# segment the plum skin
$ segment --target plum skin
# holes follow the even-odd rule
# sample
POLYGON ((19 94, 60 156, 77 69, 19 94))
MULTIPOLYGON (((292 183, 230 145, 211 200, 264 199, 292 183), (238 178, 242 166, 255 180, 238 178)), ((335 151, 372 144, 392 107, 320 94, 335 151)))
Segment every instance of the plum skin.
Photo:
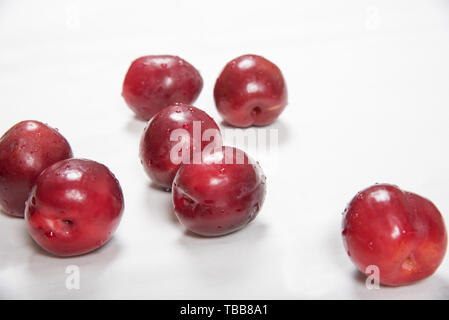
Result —
POLYGON ((3 211, 8 214, 19 217, 24 217, 25 203, 37 177, 42 171, 51 165, 61 160, 67 159, 73 156, 71 148, 67 140, 56 130, 41 122, 32 120, 27 120, 18 123, 8 130, 0 139, 0 206, 3 211))
MULTIPOLYGON (((165 108, 156 114, 149 122, 142 135, 140 145, 140 158, 145 171, 155 184, 167 190, 171 189, 173 180, 178 170, 182 163, 177 164, 172 161, 170 157, 170 151, 179 141, 170 141, 170 136, 173 130, 180 129, 185 129, 189 134, 190 138, 190 150, 193 151, 193 122, 198 121, 201 128, 201 137, 206 130, 211 129, 216 130, 217 135, 221 137, 220 130, 218 126, 210 116, 202 110, 190 105, 180 103, 176 103, 165 108)), ((209 142, 205 141, 201 141, 201 149, 202 151, 209 142)), ((222 141, 216 141, 218 144, 222 141)))
POLYGON ((73 158, 57 162, 43 171, 37 180, 27 202, 25 217, 30 235, 43 249, 55 255, 62 256, 71 256, 84 254, 100 247, 108 241, 118 226, 124 209, 124 202, 122 190, 118 181, 105 165, 91 160, 73 158))
POLYGON ((243 55, 231 61, 226 65, 216 81, 214 89, 214 98, 217 109, 226 122, 231 125, 236 127, 263 126, 270 124, 275 121, 284 109, 287 104, 288 97, 286 84, 283 76, 279 68, 273 63, 263 57, 256 55, 243 55))
POLYGON ((243 163, 227 163, 226 161, 212 162, 205 157, 201 164, 185 164, 181 166, 173 182, 173 190, 172 197, 175 213, 180 223, 193 233, 203 236, 219 236, 231 233, 244 227, 257 216, 263 204, 266 193, 266 178, 259 164, 246 155, 243 151, 232 147, 222 147, 222 152, 243 152, 244 158, 243 163))
POLYGON ((128 105, 135 113, 137 117, 143 120, 150 120, 157 112, 170 105, 177 102, 182 103, 191 104, 196 100, 202 89, 203 85, 203 81, 199 71, 189 63, 177 56, 165 55, 151 55, 141 57, 133 61, 126 74, 123 84, 122 91, 122 95, 128 105))
POLYGON ((403 191, 396 186, 387 184, 377 184, 358 193, 348 205, 344 213, 342 234, 345 248, 350 258, 361 272, 365 274, 367 266, 374 265, 379 268, 380 282, 385 285, 392 286, 399 286, 415 282, 426 278, 433 274, 442 262, 447 248, 447 235, 443 218, 434 204, 429 200, 411 192, 403 191))

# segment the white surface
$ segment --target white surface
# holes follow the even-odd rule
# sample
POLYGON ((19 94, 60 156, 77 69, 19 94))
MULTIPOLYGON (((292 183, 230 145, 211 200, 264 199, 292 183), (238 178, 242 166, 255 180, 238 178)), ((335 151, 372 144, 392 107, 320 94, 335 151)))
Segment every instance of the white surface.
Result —
POLYGON ((341 211, 357 191, 376 182, 390 182, 430 198, 449 222, 449 125, 449 3, 445 1, 360 1, 124 1, 121 5, 108 1, 0 1, 0 131, 5 131, 19 120, 36 119, 57 127, 70 142, 76 156, 103 162, 117 175, 125 194, 126 208, 119 230, 109 244, 96 252, 79 257, 62 259, 43 254, 28 237, 23 220, 0 215, 0 298, 276 298, 449 298, 449 260, 448 256, 434 276, 415 285, 398 288, 366 289, 343 249, 340 233, 341 211), (195 104, 221 122, 214 106, 212 91, 217 76, 227 61, 244 53, 260 53, 279 65, 285 76, 289 90, 289 105, 272 128, 278 128, 280 140, 278 166, 268 165, 266 156, 258 158, 268 178, 268 194, 260 216, 246 228, 229 236, 207 239, 187 236, 172 214, 170 194, 153 188, 138 161, 138 144, 144 123, 136 120, 120 96, 123 77, 132 59, 147 54, 178 54, 198 68, 204 79, 204 89, 195 104), (81 290, 66 290, 67 265, 79 265, 81 272, 81 290))

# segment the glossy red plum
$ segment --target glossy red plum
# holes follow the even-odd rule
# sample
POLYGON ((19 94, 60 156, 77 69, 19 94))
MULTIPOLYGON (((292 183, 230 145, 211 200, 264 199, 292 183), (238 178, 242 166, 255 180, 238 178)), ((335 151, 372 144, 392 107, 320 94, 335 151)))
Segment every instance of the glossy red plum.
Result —
POLYGON ((4 134, 0 140, 0 206, 3 211, 11 215, 20 217, 24 216, 25 203, 36 179, 41 172, 48 167, 58 161, 72 157, 72 152, 69 144, 65 138, 56 130, 38 121, 22 121, 11 128, 4 134))
MULTIPOLYGON (((202 151, 213 142, 221 146, 221 135, 218 127, 214 120, 203 111, 190 105, 182 104, 178 103, 163 109, 152 118, 145 129, 140 142, 140 157, 143 167, 150 178, 158 185, 166 189, 170 189, 174 178, 181 164, 187 162, 191 163, 195 160, 194 156, 194 152, 202 151), (185 159, 177 156, 183 151, 178 146, 184 146, 186 147, 185 154, 189 156, 185 159), (205 133, 214 135, 209 137, 205 133)), ((201 160, 201 152, 195 156, 199 156, 199 163, 201 160)))
POLYGON ((131 65, 125 77, 122 91, 122 95, 128 105, 140 119, 148 120, 160 110, 176 102, 190 104, 196 100, 203 87, 203 81, 199 72, 189 63, 177 56, 163 55, 154 55, 137 58, 131 65))
POLYGON ((214 90, 214 96, 217 109, 227 123, 237 127, 262 126, 267 125, 275 121, 284 109, 287 104, 287 90, 284 78, 279 68, 274 64, 268 60, 260 56, 254 55, 243 55, 233 60, 227 64, 221 73, 216 82, 214 90))
POLYGON ((224 147, 221 151, 209 156, 204 156, 201 164, 184 164, 179 170, 173 183, 173 201, 176 217, 190 231, 203 236, 217 236, 227 234, 242 228, 255 218, 262 206, 266 192, 266 179, 258 163, 249 158, 243 151, 230 147, 224 147), (227 161, 233 157, 234 161, 227 161), (237 154, 241 155, 242 162, 237 154))
POLYGON ((345 211, 343 222, 343 238, 345 247, 349 256, 360 271, 368 274, 366 267, 373 265, 379 268, 380 282, 385 285, 396 286, 408 284, 428 277, 434 273, 443 260, 447 245, 447 234, 442 216, 434 204, 430 201, 416 194, 402 190, 395 186, 386 184, 377 184, 362 191, 352 199, 345 211))
POLYGON ((56 163, 45 170, 39 176, 27 202, 26 213, 26 219, 31 237, 44 249, 56 255, 63 256, 70 256, 83 254, 98 248, 107 242, 115 231, 120 221, 124 207, 123 194, 119 183, 107 167, 94 161, 82 159, 68 159, 56 163))

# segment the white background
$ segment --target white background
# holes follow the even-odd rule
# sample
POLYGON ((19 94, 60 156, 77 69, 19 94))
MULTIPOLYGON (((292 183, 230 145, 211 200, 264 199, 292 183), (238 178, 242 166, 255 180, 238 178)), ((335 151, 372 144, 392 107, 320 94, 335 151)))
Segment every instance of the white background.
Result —
POLYGON ((125 195, 126 207, 121 225, 110 243, 93 253, 74 258, 56 258, 41 252, 28 235, 23 220, 0 214, 0 298, 185 298, 226 299, 249 298, 286 299, 309 298, 393 299, 400 298, 449 298, 449 257, 431 278, 410 286, 368 290, 344 251, 340 234, 341 214, 346 204, 359 190, 377 182, 393 183, 431 199, 449 222, 449 125, 449 2, 424 0, 282 1, 121 1, 0 1, 0 131, 5 131, 20 120, 36 119, 57 127, 70 142, 75 155, 105 163, 120 180, 125 195), (245 229, 225 237, 207 239, 188 235, 173 216, 170 194, 156 189, 145 175, 138 158, 138 145, 144 122, 136 120, 120 96, 123 78, 132 60, 146 54, 178 54, 198 68, 204 78, 204 88, 195 105, 205 110, 223 126, 214 105, 212 92, 216 78, 226 62, 244 53, 260 54, 275 62, 283 72, 289 88, 289 104, 277 122, 270 127, 279 129, 278 166, 269 165, 268 156, 258 158, 268 178, 267 198, 258 218, 245 229), (81 290, 67 290, 65 268, 73 263, 81 269, 81 290))

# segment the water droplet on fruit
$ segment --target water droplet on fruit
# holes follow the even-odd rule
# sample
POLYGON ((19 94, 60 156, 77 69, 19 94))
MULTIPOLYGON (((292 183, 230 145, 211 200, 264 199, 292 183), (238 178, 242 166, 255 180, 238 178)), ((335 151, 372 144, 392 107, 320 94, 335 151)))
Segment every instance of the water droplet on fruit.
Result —
POLYGON ((257 202, 254 206, 254 212, 258 212, 260 208, 259 202, 258 204, 257 202))
POLYGON ((189 129, 189 125, 188 124, 184 124, 182 127, 187 130, 189 129))
POLYGON ((46 232, 45 235, 46 236, 49 238, 51 238, 55 237, 55 233, 54 235, 53 231, 48 231, 50 232, 46 232))
POLYGON ((258 212, 260 208, 259 203, 256 203, 253 208, 250 214, 250 220, 254 219, 254 218, 258 212))
POLYGON ((374 249, 374 243, 373 242, 369 242, 368 246, 369 250, 373 251, 374 249))

